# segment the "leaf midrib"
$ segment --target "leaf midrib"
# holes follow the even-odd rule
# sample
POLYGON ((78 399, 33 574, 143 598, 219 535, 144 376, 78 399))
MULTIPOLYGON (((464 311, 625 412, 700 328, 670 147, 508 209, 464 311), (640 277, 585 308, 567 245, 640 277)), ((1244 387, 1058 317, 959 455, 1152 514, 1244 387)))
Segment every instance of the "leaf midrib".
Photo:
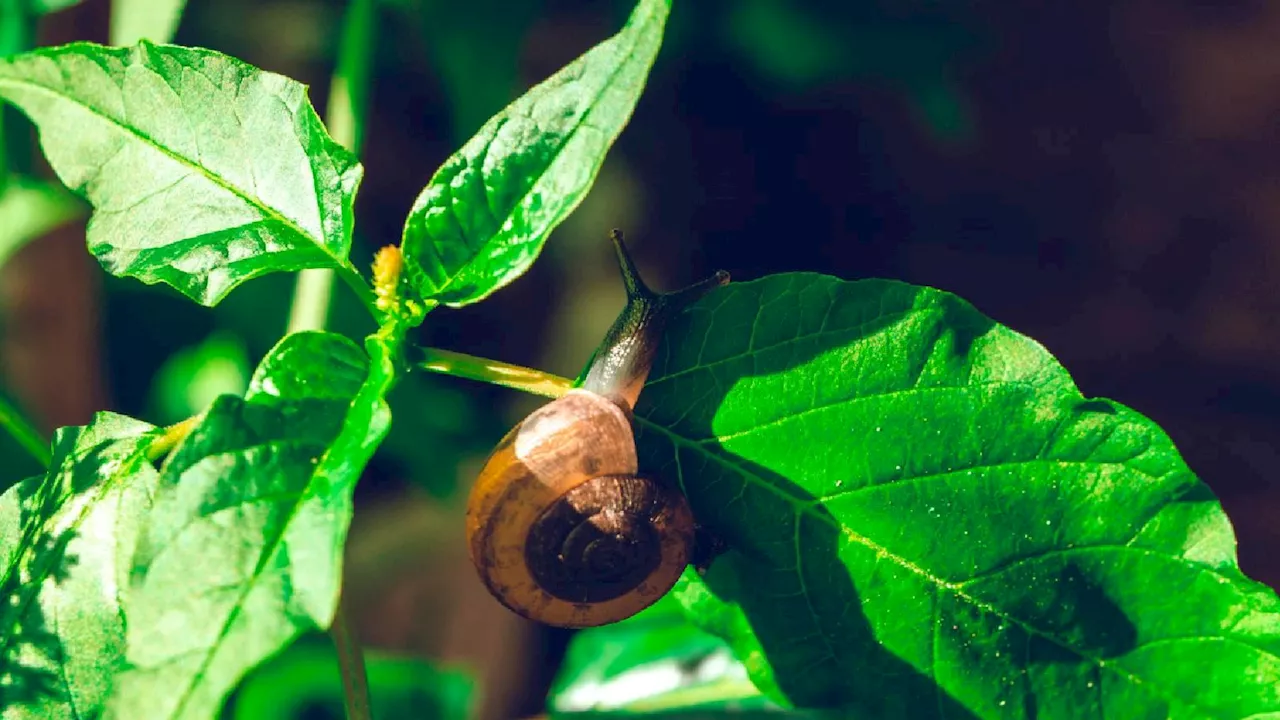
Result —
MULTIPOLYGON (((241 612, 246 600, 264 574, 264 570, 268 560, 274 557, 282 542, 287 530, 303 504, 308 501, 316 475, 314 471, 308 475, 307 483, 301 490, 294 492, 269 494, 268 497, 279 499, 289 498, 294 499, 277 532, 270 538, 264 537, 264 542, 257 562, 248 580, 244 583, 231 609, 219 630, 215 640, 203 652, 203 656, 198 670, 190 675, 191 679, 187 684, 170 718, 181 717, 196 688, 203 678, 224 640, 228 637, 231 627, 241 612)), ((205 458, 229 454, 240 454, 250 449, 280 445, 306 444, 296 439, 284 438, 252 443, 244 447, 211 454, 205 458)), ((255 497, 238 504, 246 504, 260 501, 262 497, 255 497)), ((319 459, 313 467, 318 469, 321 465, 319 459)))
MULTIPOLYGON (((227 179, 203 165, 196 163, 164 146, 147 134, 108 115, 95 106, 77 100, 64 92, 27 80, 0 77, 0 87, 8 85, 44 93, 85 110, 102 121, 135 138, 182 166, 205 178, 215 185, 260 211, 270 219, 278 221, 294 233, 316 246, 339 267, 347 267, 345 259, 330 251, 325 238, 320 238, 319 242, 294 222, 269 205, 240 190, 227 179)), ((322 227, 325 210, 317 193, 316 204, 322 227)), ((308 154, 308 166, 311 172, 313 188, 315 183, 314 166, 310 164, 312 157, 308 154)), ((141 67, 163 79, 162 75, 143 62, 141 67)))
MULTIPOLYGON (((228 634, 231 626, 241 613, 245 599, 262 576, 265 563, 275 554, 285 535, 302 506, 313 499, 316 479, 328 465, 326 464, 344 433, 348 430, 347 425, 356 402, 366 390, 373 375, 373 369, 371 364, 364 380, 347 405, 343 423, 333 440, 316 460, 305 486, 279 526, 280 530, 268 541, 264 537, 263 551, 249 579, 220 629, 215 643, 219 645, 228 634)), ((198 672, 192 675, 193 681, 189 683, 171 717, 178 717, 193 694, 199 678, 203 676, 213 658, 215 651, 205 653, 198 672)))
MULTIPOLYGON (((710 452, 696 441, 689 440, 663 426, 643 417, 636 416, 635 421, 668 437, 674 445, 688 448, 743 478, 744 482, 752 483, 787 502, 798 515, 803 514, 833 528, 851 542, 865 548, 934 585, 937 591, 947 591, 974 607, 1021 627, 1028 633, 1039 637, 1101 668, 1107 669, 1131 682, 1139 684, 1148 683, 1146 679, 1106 660, 1086 654, 1035 626, 965 592, 962 583, 952 583, 937 576, 917 564, 843 525, 830 516, 816 511, 820 503, 800 505, 790 496, 763 478, 717 453, 710 452)), ((1209 709, 1174 695, 1165 695, 1165 699, 1188 704, 1208 714, 1209 709)), ((816 613, 811 613, 819 632, 823 632, 823 622, 816 613)), ((1152 686, 1162 686, 1153 681, 1152 686)))

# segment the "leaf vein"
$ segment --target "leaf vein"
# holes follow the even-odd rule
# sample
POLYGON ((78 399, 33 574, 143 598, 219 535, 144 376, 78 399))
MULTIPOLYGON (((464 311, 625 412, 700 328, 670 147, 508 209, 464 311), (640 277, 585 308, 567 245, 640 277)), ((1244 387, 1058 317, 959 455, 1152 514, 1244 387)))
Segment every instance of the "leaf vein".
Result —
MULTIPOLYGON (((832 527, 849 541, 868 549, 878 557, 887 559, 932 584, 937 588, 949 591, 956 597, 977 609, 1022 627, 1029 635, 1033 634, 1101 668, 1105 668, 1133 683, 1143 683, 1145 679, 1124 668, 1097 657, 1089 655, 1050 633, 1035 626, 1029 621, 1006 612, 987 602, 964 592, 961 584, 948 581, 934 574, 925 568, 845 526, 834 519, 816 510, 816 505, 810 504, 800 509, 819 521, 832 527)), ((637 417, 636 421, 649 425, 668 437, 673 444, 689 446, 705 454, 714 461, 740 474, 745 482, 750 482, 785 500, 792 500, 789 496, 757 474, 719 454, 707 451, 700 443, 689 441, 666 428, 642 417, 637 417)), ((1202 710, 1200 706, 1188 703, 1202 710)))
POLYGON ((806 340, 815 340, 838 334, 857 332, 878 321, 885 319, 893 320, 897 317, 904 317, 918 310, 913 307, 896 312, 881 314, 875 317, 855 325, 801 335, 756 349, 754 352, 744 352, 725 357, 705 364, 700 363, 690 367, 651 379, 647 384, 654 385, 682 376, 749 357, 756 357, 762 353, 797 343, 806 340))
MULTIPOLYGON (((339 267, 345 267, 344 262, 329 246, 326 238, 315 238, 289 218, 257 197, 247 194, 222 175, 179 154, 141 130, 112 117, 94 105, 80 101, 64 92, 26 80, 16 80, 0 77, 0 87, 11 86, 30 89, 38 93, 43 93, 85 109, 103 121, 125 134, 134 136, 165 157, 203 176, 215 185, 271 218, 280 222, 289 230, 316 245, 339 267)), ((310 168, 310 174, 314 175, 314 168, 310 168)), ((65 70, 59 62, 59 66, 65 74, 65 70)))

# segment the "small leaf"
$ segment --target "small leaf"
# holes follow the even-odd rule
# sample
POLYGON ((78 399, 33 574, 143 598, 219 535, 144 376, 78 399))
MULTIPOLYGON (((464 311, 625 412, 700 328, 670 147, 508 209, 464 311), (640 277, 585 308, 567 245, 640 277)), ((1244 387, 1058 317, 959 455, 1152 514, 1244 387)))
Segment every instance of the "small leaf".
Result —
POLYGON ((549 710, 557 715, 605 711, 627 711, 635 713, 692 709, 711 710, 778 709, 777 705, 764 698, 748 678, 746 670, 724 641, 691 625, 671 594, 659 603, 623 622, 584 631, 575 635, 549 698, 549 710))
POLYGON ((353 199, 363 171, 353 156, 329 138, 299 83, 209 50, 142 43, 127 50, 83 43, 32 51, 0 61, 0 96, 16 105, 37 124, 43 149, 62 182, 94 206, 87 231, 89 249, 113 275, 135 277, 149 284, 164 282, 204 305, 214 305, 241 282, 271 272, 324 266, 348 270, 353 199))
POLYGON ((438 170, 416 201, 405 225, 403 242, 407 278, 422 296, 455 307, 477 302, 521 275, 534 262, 548 235, 581 201, 593 182, 606 153, 630 117, 659 48, 670 4, 669 0, 640 0, 622 32, 592 49, 495 115, 438 170))
POLYGON ((61 186, 19 177, 10 177, 6 183, 0 197, 0 266, 27 243, 40 237, 57 227, 78 217, 82 211, 82 205, 61 186))
POLYGON ((749 670, 796 705, 834 707, 879 718, 1002 717, 1241 717, 1280 713, 1280 601, 1274 591, 1245 577, 1237 566, 1232 528, 1210 490, 1191 473, 1166 435, 1153 422, 1114 402, 1084 399, 1061 366, 1040 345, 994 322, 948 293, 889 281, 846 282, 816 274, 785 274, 721 288, 673 323, 636 412, 643 466, 681 481, 697 518, 733 548, 711 566, 694 619, 709 618, 746 658, 762 651, 772 668, 749 670))
POLYGON ((52 468, 46 476, 28 479, 0 495, 0 641, 0 719, 84 719, 100 712, 110 690, 113 672, 123 663, 125 630, 120 591, 128 579, 130 554, 147 517, 158 476, 145 454, 160 433, 151 426, 119 415, 100 412, 88 426, 60 429, 55 438, 52 468))
POLYGON ((382 400, 389 364, 381 354, 371 368, 360 348, 341 336, 317 332, 288 335, 260 364, 245 399, 225 396, 216 402, 161 467, 161 485, 147 532, 138 544, 126 606, 129 623, 127 670, 119 675, 108 707, 113 718, 211 718, 228 692, 247 671, 305 631, 329 627, 338 597, 342 549, 351 515, 351 494, 357 478, 387 427, 390 418, 382 400))
POLYGON ((111 7, 110 28, 110 44, 116 46, 127 46, 145 40, 155 43, 167 43, 172 40, 187 0, 113 0, 111 7))

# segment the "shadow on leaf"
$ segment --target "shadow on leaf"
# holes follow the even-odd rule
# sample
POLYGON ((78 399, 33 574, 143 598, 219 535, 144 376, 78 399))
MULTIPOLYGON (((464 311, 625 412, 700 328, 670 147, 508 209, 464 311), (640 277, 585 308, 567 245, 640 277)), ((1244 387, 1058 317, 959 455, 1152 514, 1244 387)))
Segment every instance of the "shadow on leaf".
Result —
MULTIPOLYGON (((138 460, 139 434, 147 429, 139 423, 132 426, 102 415, 102 427, 63 428, 54 440, 55 465, 47 476, 31 478, 10 489, 0 500, 0 532, 11 534, 0 589, 0 708, 24 708, 48 717, 65 711, 82 718, 97 718, 114 667, 123 648, 123 620, 115 603, 103 591, 112 586, 100 576, 116 568, 99 566, 100 557, 83 564, 77 553, 98 554, 97 546, 85 543, 116 542, 118 537, 83 539, 80 526, 101 507, 112 514, 114 531, 122 531, 119 522, 126 501, 122 495, 104 507, 100 501, 132 478, 123 472, 138 460)), ((102 548, 111 558, 119 549, 102 548)))
MULTIPOLYGON (((912 421, 918 387, 972 382, 970 358, 996 324, 959 299, 927 288, 877 280, 848 283, 823 275, 797 273, 734 284, 713 294, 670 326, 667 347, 656 365, 636 413, 641 467, 668 479, 679 479, 698 519, 732 549, 713 563, 702 582, 720 601, 719 613, 739 614, 749 631, 728 638, 740 655, 762 651, 769 667, 755 667, 753 677, 767 693, 770 685, 799 707, 838 707, 867 717, 978 718, 978 707, 1019 703, 1034 715, 1026 674, 1029 666, 1081 660, 1070 650, 1055 646, 1066 658, 1036 651, 1018 670, 968 679, 969 663, 1000 655, 1005 619, 966 595, 952 572, 938 574, 930 561, 952 549, 910 527, 916 507, 906 502, 900 522, 915 551, 906 555, 860 525, 856 514, 836 517, 829 500, 915 477, 872 452, 861 437, 882 430, 903 438, 927 431, 912 421), (873 399, 856 423, 828 409, 873 399), (984 682, 999 683, 997 692, 973 694, 984 682), (966 689, 963 702, 942 686, 966 689)), ((1040 599, 1057 606, 1061 629, 1097 635, 1078 638, 1082 645, 1112 658, 1133 647, 1137 633, 1120 608, 1080 568, 1068 564, 1055 578, 1046 577, 1040 599)), ((1047 374, 1035 354, 1009 359, 1030 382, 1058 383, 1063 375, 1047 374)), ((981 366, 998 383, 1006 366, 981 366)), ((733 622, 710 620, 722 630, 733 622)), ((916 492, 908 482, 896 491, 916 492)))

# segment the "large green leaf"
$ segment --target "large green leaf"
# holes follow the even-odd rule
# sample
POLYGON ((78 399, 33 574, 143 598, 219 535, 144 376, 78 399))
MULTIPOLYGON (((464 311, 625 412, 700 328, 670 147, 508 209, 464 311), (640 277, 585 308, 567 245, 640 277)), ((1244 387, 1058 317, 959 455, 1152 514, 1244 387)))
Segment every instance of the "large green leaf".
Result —
POLYGON ((147 515, 159 476, 145 455, 159 433, 150 425, 115 414, 101 413, 87 426, 61 429, 54 440, 52 469, 44 476, 23 481, 0 496, 0 643, 0 719, 76 719, 96 716, 110 691, 113 672, 123 663, 125 630, 120 591, 128 581, 129 559, 147 515))
POLYGON ((358 347, 341 336, 316 332, 288 335, 260 364, 245 399, 224 395, 166 460, 147 532, 138 542, 125 609, 129 619, 127 669, 119 675, 108 707, 114 719, 210 718, 243 674, 304 631, 329 627, 340 587, 341 551, 351 514, 351 491, 373 448, 390 421, 377 389, 386 375, 384 362, 371 365, 358 347))
POLYGON ((1211 492, 1189 471, 1167 436, 1149 420, 1111 401, 1084 399, 1063 369, 1044 349, 943 292, 889 281, 846 282, 817 274, 787 274, 729 286, 712 294, 673 324, 665 344, 637 410, 642 463, 682 482, 697 517, 733 547, 713 564, 704 582, 710 593, 690 615, 727 636, 748 657, 762 651, 771 667, 751 671, 797 705, 838 706, 873 717, 1240 717, 1280 713, 1280 599, 1237 569, 1232 527, 1211 492))
POLYGON ((477 302, 521 275, 538 256, 549 232, 577 206, 591 186, 609 148, 629 119, 659 48, 671 0, 640 0, 621 33, 593 48, 494 116, 438 170, 415 202, 404 229, 403 244, 407 277, 420 295, 457 307, 477 302))
POLYGON ((354 275, 348 260, 352 223, 352 202, 363 171, 355 157, 331 140, 309 103, 304 85, 213 51, 143 43, 125 50, 85 43, 35 50, 0 61, 0 96, 17 106, 37 124, 43 150, 63 183, 94 205, 88 228, 88 247, 111 273, 153 283, 167 283, 202 304, 213 305, 241 282, 268 272, 330 266, 354 275))

